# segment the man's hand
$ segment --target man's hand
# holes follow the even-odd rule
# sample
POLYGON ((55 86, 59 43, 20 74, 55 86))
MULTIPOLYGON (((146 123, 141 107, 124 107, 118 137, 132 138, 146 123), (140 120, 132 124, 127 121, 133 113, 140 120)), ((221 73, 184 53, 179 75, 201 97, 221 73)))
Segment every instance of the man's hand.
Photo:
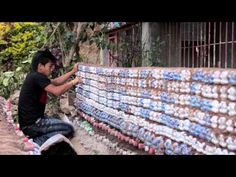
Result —
POLYGON ((74 74, 78 71, 78 65, 80 64, 76 63, 71 71, 63 75, 52 80, 52 84, 54 84, 56 86, 62 85, 63 84, 74 74))
POLYGON ((73 85, 75 85, 79 83, 82 83, 83 82, 81 78, 80 77, 76 77, 76 78, 72 80, 73 85))
POLYGON ((52 84, 48 84, 50 85, 46 86, 44 90, 55 95, 55 96, 59 96, 64 93, 75 85, 79 83, 82 83, 83 82, 81 78, 80 77, 76 77, 76 78, 64 84, 57 86, 56 86, 52 84))
POLYGON ((73 68, 72 71, 74 73, 76 73, 78 70, 78 65, 80 64, 76 63, 73 68))

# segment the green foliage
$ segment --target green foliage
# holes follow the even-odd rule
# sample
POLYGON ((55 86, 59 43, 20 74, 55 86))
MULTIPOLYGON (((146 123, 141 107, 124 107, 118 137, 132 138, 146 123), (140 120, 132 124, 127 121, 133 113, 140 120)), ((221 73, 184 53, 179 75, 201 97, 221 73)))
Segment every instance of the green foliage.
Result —
POLYGON ((44 28, 38 24, 36 23, 15 23, 11 26, 10 30, 3 35, 3 39, 5 43, 2 47, 3 49, 0 53, 0 63, 3 64, 9 60, 9 58, 13 58, 13 66, 20 65, 18 64, 22 62, 22 60, 26 59, 27 60, 30 54, 34 51, 41 47, 44 40, 45 40, 45 36, 42 32, 44 28))
POLYGON ((75 22, 65 22, 53 23, 49 22, 39 23, 19 22, 17 23, 0 23, 0 95, 6 97, 21 86, 25 76, 29 71, 32 58, 35 52, 42 47, 47 47, 54 50, 53 54, 58 58, 59 67, 53 72, 53 78, 63 74, 72 68, 74 63, 88 60, 86 56, 81 56, 79 52, 81 46, 84 42, 88 42, 91 46, 94 42, 99 49, 107 49, 114 53, 118 53, 119 58, 117 60, 118 66, 126 67, 141 66, 142 57, 146 59, 148 66, 161 66, 160 58, 161 48, 166 44, 158 39, 152 43, 149 50, 143 48, 140 39, 141 31, 137 29, 137 36, 135 36, 135 42, 131 44, 131 36, 126 34, 121 34, 123 39, 118 46, 116 44, 107 42, 107 32, 109 23, 105 22, 85 22, 81 23, 75 22), (77 29, 82 23, 81 30, 77 30, 77 29))
POLYGON ((145 58, 146 64, 148 66, 164 66, 162 62, 161 61, 161 54, 162 50, 166 43, 164 42, 166 41, 161 41, 159 37, 157 37, 156 40, 154 40, 151 44, 150 49, 142 49, 143 58, 145 58))
POLYGON ((0 63, 1 67, 0 86, 0 95, 7 98, 15 89, 19 89, 24 79, 25 74, 29 72, 30 68, 30 64, 34 53, 42 46, 46 38, 44 31, 44 27, 38 23, 33 23, 26 22, 22 23, 0 23, 0 32, 1 36, 0 41, 0 63))
POLYGON ((22 71, 21 69, 23 68, 19 67, 15 70, 17 71, 14 71, 0 72, 0 93, 2 97, 8 98, 10 94, 14 92, 14 90, 19 89, 19 88, 22 84, 23 78, 24 80, 25 75, 22 71))
POLYGON ((88 26, 92 29, 90 30, 94 30, 95 26, 98 24, 100 29, 98 31, 94 31, 94 33, 92 33, 92 34, 89 38, 89 40, 88 38, 90 44, 95 43, 99 49, 103 49, 108 48, 110 47, 109 43, 107 41, 106 37, 106 33, 108 30, 108 24, 110 23, 104 22, 102 23, 96 23, 92 24, 88 23, 88 26))
POLYGON ((47 45, 45 45, 51 49, 56 47, 52 46, 60 46, 54 52, 56 55, 59 63, 62 63, 61 67, 54 73, 54 77, 67 71, 68 66, 73 66, 73 64, 77 62, 85 61, 88 59, 85 57, 80 55, 80 46, 84 43, 88 42, 91 46, 94 42, 97 47, 103 49, 110 46, 107 42, 106 35, 108 24, 109 23, 99 22, 58 22, 46 22, 48 23, 43 23, 45 30, 47 34, 47 45), (79 31, 77 27, 81 27, 79 31))

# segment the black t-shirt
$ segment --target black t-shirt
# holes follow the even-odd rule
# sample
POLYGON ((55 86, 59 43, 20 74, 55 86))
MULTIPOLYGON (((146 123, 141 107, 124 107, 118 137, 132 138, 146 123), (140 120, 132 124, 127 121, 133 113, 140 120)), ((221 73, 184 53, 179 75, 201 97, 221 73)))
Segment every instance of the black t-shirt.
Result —
POLYGON ((43 89, 51 83, 50 79, 46 78, 48 77, 38 72, 33 72, 29 74, 28 74, 22 86, 19 98, 18 109, 19 123, 21 128, 25 126, 28 126, 34 124, 37 120, 39 118, 44 116, 45 107, 47 102, 47 92, 43 89))

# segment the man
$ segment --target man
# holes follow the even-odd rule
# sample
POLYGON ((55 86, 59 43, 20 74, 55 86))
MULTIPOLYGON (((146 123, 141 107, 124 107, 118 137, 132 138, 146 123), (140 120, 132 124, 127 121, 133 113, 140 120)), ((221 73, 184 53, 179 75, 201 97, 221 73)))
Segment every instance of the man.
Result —
POLYGON ((47 92, 48 92, 56 96, 58 96, 62 94, 68 90, 81 81, 81 79, 77 77, 71 81, 67 81, 72 75, 76 73, 78 65, 79 64, 75 64, 73 69, 69 72, 55 79, 51 80, 48 78, 52 72, 54 68, 54 64, 56 59, 48 49, 37 52, 34 57, 31 64, 33 72, 29 73, 26 78, 21 89, 18 106, 18 112, 20 128, 23 132, 23 133, 31 138, 40 146, 48 139, 53 136, 57 134, 61 134, 69 138, 73 137, 74 131, 73 126, 58 119, 53 118, 49 118, 44 114, 45 108, 47 101, 47 92))

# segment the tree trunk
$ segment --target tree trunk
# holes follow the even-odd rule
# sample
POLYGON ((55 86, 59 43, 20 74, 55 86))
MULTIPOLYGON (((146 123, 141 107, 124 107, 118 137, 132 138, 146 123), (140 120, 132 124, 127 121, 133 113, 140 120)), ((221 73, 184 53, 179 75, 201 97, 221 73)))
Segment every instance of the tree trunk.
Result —
POLYGON ((79 35, 81 31, 81 26, 82 28, 83 23, 77 22, 75 23, 74 24, 73 34, 74 32, 76 35, 76 41, 72 46, 68 53, 68 54, 65 55, 65 60, 63 64, 63 67, 66 67, 70 65, 72 58, 73 60, 74 53, 75 55, 77 45, 79 45, 79 35))

